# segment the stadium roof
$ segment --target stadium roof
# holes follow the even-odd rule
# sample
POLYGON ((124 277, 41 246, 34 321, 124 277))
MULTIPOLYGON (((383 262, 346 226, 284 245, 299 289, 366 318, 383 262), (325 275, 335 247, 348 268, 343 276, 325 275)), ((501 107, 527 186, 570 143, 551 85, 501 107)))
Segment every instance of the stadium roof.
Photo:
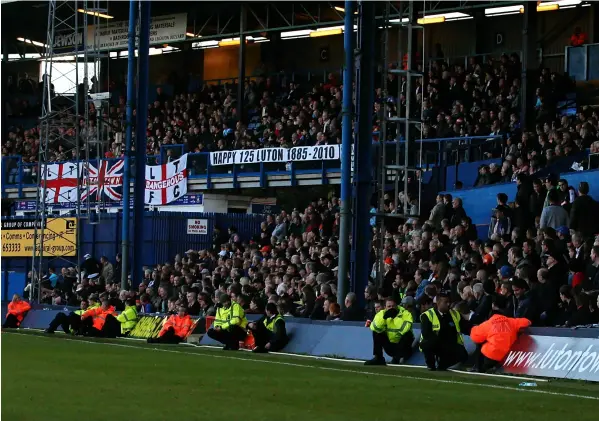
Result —
MULTIPOLYGON (((279 2, 247 2, 247 30, 255 34, 275 31, 343 24, 343 2, 279 2)), ((179 13, 187 13, 187 32, 191 39, 200 36, 205 39, 215 39, 233 36, 239 32, 240 2, 152 1, 152 16, 156 16, 179 13)), ((24 38, 42 43, 46 43, 46 31, 48 16, 48 1, 18 1, 2 0, 2 37, 8 53, 34 52, 35 47, 18 42, 16 38, 24 38)), ((459 12, 467 19, 473 16, 462 14, 479 10, 482 14, 484 9, 523 4, 525 0, 519 1, 441 1, 415 2, 420 14, 425 10, 427 15, 440 13, 459 12)), ((100 1, 100 5, 105 8, 111 21, 126 21, 128 16, 129 1, 100 1)), ((391 2, 391 15, 397 17, 399 12, 399 1, 391 2)), ((381 2, 377 13, 382 16, 386 2, 381 2)), ((565 0, 551 3, 572 3, 573 0, 565 0)), ((66 8, 61 8, 62 13, 69 13, 66 8)), ((108 19, 100 19, 101 24, 108 19)), ((92 19, 87 19, 90 24, 92 19)))

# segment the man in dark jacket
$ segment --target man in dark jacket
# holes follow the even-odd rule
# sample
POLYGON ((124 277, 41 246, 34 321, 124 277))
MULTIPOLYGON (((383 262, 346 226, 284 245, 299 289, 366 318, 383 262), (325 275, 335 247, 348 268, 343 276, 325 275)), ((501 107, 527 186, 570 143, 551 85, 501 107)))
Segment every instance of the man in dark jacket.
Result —
POLYGON ((228 238, 226 234, 222 231, 220 227, 215 227, 213 231, 212 242, 212 248, 215 250, 220 250, 221 245, 226 243, 228 242, 228 238))
POLYGON ((450 223, 452 227, 454 227, 461 224, 462 221, 467 215, 462 205, 462 199, 460 198, 454 198, 452 202, 453 210, 453 212, 450 223))
POLYGON ((589 187, 588 183, 583 181, 579 183, 578 191, 579 195, 573 202, 570 213, 570 228, 581 233, 585 239, 590 237, 597 232, 598 226, 598 220, 597 215, 599 212, 599 205, 593 198, 588 195, 589 191, 589 187))
POLYGON ((529 287, 525 280, 519 279, 515 279, 512 285, 513 292, 517 299, 517 307, 515 313, 515 318, 526 318, 534 322, 538 319, 535 308, 535 304, 533 298, 529 292, 529 287))
POLYGON ((284 348, 289 340, 286 330, 285 321, 278 311, 275 303, 268 303, 266 306, 266 316, 256 322, 252 322, 248 324, 248 328, 252 331, 256 345, 252 352, 275 352, 284 348))
POLYGON ((94 258, 89 254, 85 254, 83 263, 81 265, 81 271, 86 273, 86 275, 94 274, 98 274, 99 275, 101 270, 100 263, 94 258))
POLYGON ((341 320, 346 321, 360 321, 364 320, 364 311, 358 307, 357 298, 355 293, 349 292, 346 297, 344 303, 346 308, 342 311, 341 320))

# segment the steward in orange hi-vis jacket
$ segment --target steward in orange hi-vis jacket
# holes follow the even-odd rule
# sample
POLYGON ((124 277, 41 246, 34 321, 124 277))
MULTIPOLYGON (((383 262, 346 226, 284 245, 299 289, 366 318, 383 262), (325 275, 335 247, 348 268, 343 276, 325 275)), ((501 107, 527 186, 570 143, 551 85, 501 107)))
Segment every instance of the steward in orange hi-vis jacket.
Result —
POLYGON ((116 319, 117 315, 113 306, 111 306, 108 300, 103 300, 101 306, 96 308, 90 309, 84 312, 81 317, 83 324, 83 332, 84 336, 106 337, 115 338, 120 332, 120 324, 116 319))
POLYGON ((21 299, 21 298, 18 294, 14 294, 12 300, 8 305, 5 323, 1 326, 4 328, 18 328, 23 320, 27 312, 31 309, 31 305, 27 302, 21 299))
POLYGON ((170 316, 164 324, 159 334, 158 338, 148 338, 147 343, 180 343, 186 338, 192 328, 193 322, 188 313, 188 308, 184 305, 180 305, 178 309, 178 314, 170 316))
POLYGON ((472 328, 470 335, 472 341, 483 346, 477 347, 478 358, 477 363, 477 368, 479 372, 486 372, 500 366, 501 362, 508 353, 515 342, 521 329, 530 326, 531 321, 525 318, 509 318, 500 314, 493 314, 490 319, 479 325, 472 328))

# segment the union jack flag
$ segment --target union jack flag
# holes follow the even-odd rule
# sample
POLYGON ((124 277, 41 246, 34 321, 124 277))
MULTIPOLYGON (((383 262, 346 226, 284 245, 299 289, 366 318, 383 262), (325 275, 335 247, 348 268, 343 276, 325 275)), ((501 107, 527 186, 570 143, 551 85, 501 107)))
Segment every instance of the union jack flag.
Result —
POLYGON ((99 169, 90 164, 87 170, 87 176, 85 180, 86 185, 81 193, 81 200, 86 200, 89 194, 90 200, 97 201, 101 201, 103 193, 109 198, 113 200, 118 201, 122 199, 122 193, 115 189, 123 187, 123 175, 122 171, 124 166, 124 160, 120 159, 114 165, 110 166, 109 162, 105 160, 101 160, 99 169))

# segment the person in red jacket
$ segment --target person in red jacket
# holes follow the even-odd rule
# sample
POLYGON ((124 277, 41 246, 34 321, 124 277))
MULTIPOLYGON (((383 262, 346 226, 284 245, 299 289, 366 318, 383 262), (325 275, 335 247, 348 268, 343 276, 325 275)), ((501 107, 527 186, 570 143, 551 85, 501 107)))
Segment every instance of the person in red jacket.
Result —
POLYGON ((188 313, 188 308, 184 305, 180 305, 178 309, 178 314, 171 315, 164 324, 157 338, 148 338, 147 343, 164 343, 175 344, 184 341, 187 336, 190 332, 193 324, 192 320, 188 313))
POLYGON ((31 305, 27 302, 21 299, 21 298, 18 294, 14 294, 12 300, 8 305, 8 308, 5 321, 1 328, 18 328, 29 310, 31 309, 31 305))
POLYGON ((477 348, 478 353, 477 364, 478 372, 485 372, 492 371, 500 366, 503 360, 517 339, 519 331, 531 325, 531 321, 525 318, 509 318, 499 313, 495 304, 493 304, 493 314, 490 319, 471 329, 470 337, 473 342, 483 345, 477 348))
POLYGON ((575 47, 582 46, 588 42, 588 37, 586 33, 582 31, 580 27, 576 27, 573 34, 570 39, 571 45, 571 46, 575 47))
POLYGON ((105 299, 101 301, 101 306, 86 311, 82 314, 81 318, 83 325, 83 336, 104 337, 113 338, 117 337, 120 332, 120 324, 116 319, 115 307, 111 306, 109 301, 105 299))

